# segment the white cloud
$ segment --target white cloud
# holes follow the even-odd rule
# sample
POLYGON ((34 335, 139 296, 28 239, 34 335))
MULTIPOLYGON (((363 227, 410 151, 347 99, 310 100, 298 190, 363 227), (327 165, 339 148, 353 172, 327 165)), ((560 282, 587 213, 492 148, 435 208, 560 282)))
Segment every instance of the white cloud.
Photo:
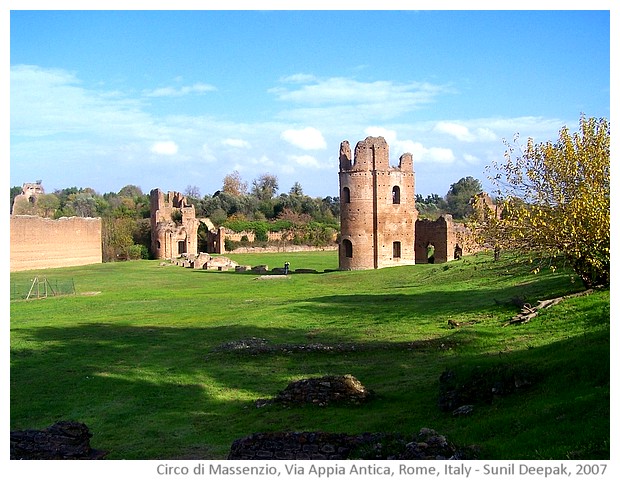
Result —
POLYGON ((411 153, 414 157, 414 161, 418 160, 418 154, 421 152, 425 152, 427 151, 420 142, 416 142, 412 140, 405 140, 401 141, 393 142, 394 148, 390 150, 392 150, 400 156, 404 153, 411 153))
POLYGON ((475 126, 481 122, 477 121, 460 122, 442 121, 437 123, 434 128, 435 132, 445 133, 454 137, 458 140, 465 142, 490 142, 498 140, 498 136, 492 129, 487 126, 479 127, 475 126), (464 123, 469 123, 472 127, 462 124, 464 123))
POLYGON ((478 140, 484 142, 489 142, 496 141, 498 140, 498 136, 489 128, 478 128, 474 131, 476 132, 475 134, 478 140))
POLYGON ((304 167, 308 167, 317 169, 321 168, 321 164, 315 157, 308 155, 303 155, 299 156, 295 155, 290 155, 288 158, 298 165, 304 167))
POLYGON ((426 162, 451 163, 455 161, 455 156, 451 148, 433 147, 427 148, 422 143, 411 140, 398 140, 396 131, 380 127, 369 127, 365 129, 365 134, 372 136, 383 136, 390 147, 390 154, 397 158, 406 153, 411 153, 415 162, 418 161, 426 162))
POLYGON ((317 79, 315 76, 310 74, 298 73, 281 78, 280 81, 283 83, 307 83, 316 81, 317 79))
POLYGON ((142 135, 154 129, 151 120, 141 109, 141 104, 134 100, 124 98, 116 92, 101 92, 85 88, 76 76, 61 69, 50 69, 29 65, 11 66, 10 76, 11 88, 11 133, 31 137, 57 134, 61 133, 100 134, 105 130, 105 135, 109 138, 115 135, 142 135))
POLYGON ((477 156, 465 153, 464 155, 463 153, 463 159, 464 159, 466 163, 474 165, 477 164, 479 164, 481 161, 477 156))
POLYGON ((243 139, 227 138, 223 140, 222 139, 222 144, 228 146, 236 148, 246 149, 250 149, 251 148, 251 144, 243 139))
POLYGON ((211 91, 217 91, 216 87, 212 85, 201 83, 195 83, 195 85, 178 87, 164 87, 151 90, 147 90, 143 91, 143 94, 148 97, 178 97, 193 94, 202 94, 211 91))
POLYGON ((452 136, 461 141, 467 142, 471 142, 475 141, 476 137, 470 131, 467 126, 457 123, 446 121, 441 121, 436 124, 434 130, 441 133, 445 133, 452 136))
MULTIPOLYGON (((398 83, 391 81, 362 82, 351 78, 337 77, 318 79, 308 77, 306 81, 290 87, 282 86, 269 90, 278 100, 291 104, 292 108, 280 114, 284 117, 297 120, 326 122, 332 119, 340 123, 367 121, 374 118, 381 120, 391 119, 420 108, 432 102, 441 94, 451 92, 448 87, 421 82, 398 83)), ((294 76, 302 81, 304 76, 294 76)))
POLYGON ((296 90, 279 89, 274 92, 282 100, 305 104, 329 104, 350 103, 362 104, 369 102, 382 102, 394 100, 405 103, 411 107, 431 101, 443 88, 427 83, 413 82, 406 84, 397 84, 391 81, 361 82, 353 79, 342 77, 335 77, 318 81, 310 85, 305 85, 296 90))
POLYGON ((151 146, 150 151, 156 154, 161 155, 167 155, 165 156, 175 155, 178 151, 178 145, 173 141, 158 141, 151 146))
POLYGON ((262 155, 262 156, 257 159, 258 158, 253 158, 249 159, 249 163, 262 166, 271 167, 275 165, 275 163, 266 155, 262 155))
POLYGON ((556 118, 548 118, 536 116, 524 116, 520 117, 497 117, 476 119, 475 123, 489 129, 494 132, 498 132, 496 137, 506 139, 511 142, 516 135, 520 137, 520 142, 525 142, 526 139, 530 137, 536 142, 553 140, 557 138, 560 130, 564 125, 568 125, 570 129, 577 128, 576 124, 572 125, 564 120, 556 118))
POLYGON ((417 142, 403 142, 404 145, 408 143, 408 147, 407 151, 413 155, 414 162, 426 162, 433 163, 450 164, 454 162, 456 158, 451 148, 437 147, 432 147, 428 148, 417 142))
POLYGON ((281 135, 282 139, 295 146, 305 150, 315 150, 328 148, 326 142, 320 131, 312 127, 308 127, 300 130, 291 129, 283 131, 281 135))
POLYGON ((455 160, 455 156, 451 148, 446 148, 436 147, 432 147, 428 149, 427 154, 429 160, 434 162, 441 163, 453 163, 455 160))

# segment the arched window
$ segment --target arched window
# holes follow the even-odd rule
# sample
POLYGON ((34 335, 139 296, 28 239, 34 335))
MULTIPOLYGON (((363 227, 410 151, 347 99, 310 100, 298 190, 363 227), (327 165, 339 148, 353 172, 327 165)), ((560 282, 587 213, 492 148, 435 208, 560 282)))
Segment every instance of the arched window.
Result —
POLYGON ((350 203, 350 189, 347 187, 345 187, 344 186, 342 196, 343 194, 343 199, 344 203, 350 203))
POLYGON ((392 190, 392 203, 395 204, 400 204, 400 189, 398 186, 394 186, 392 190))
POLYGON ((344 249, 345 257, 350 258, 354 257, 353 256, 353 246, 351 241, 347 239, 345 239, 342 244, 344 249))

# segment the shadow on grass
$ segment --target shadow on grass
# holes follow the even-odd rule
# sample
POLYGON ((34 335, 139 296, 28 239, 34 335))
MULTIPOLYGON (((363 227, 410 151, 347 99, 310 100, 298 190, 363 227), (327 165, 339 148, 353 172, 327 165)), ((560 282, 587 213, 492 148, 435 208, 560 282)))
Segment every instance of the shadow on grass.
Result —
MULTIPOLYGON (((518 286, 506 288, 477 288, 447 291, 439 290, 430 292, 390 293, 379 292, 371 294, 346 294, 317 296, 291 302, 292 309, 302 316, 317 315, 334 318, 373 318, 376 322, 385 324, 403 320, 447 323, 449 317, 459 322, 459 318, 468 319, 484 319, 490 316, 502 317, 502 322, 518 312, 522 303, 526 302, 535 305, 538 299, 549 298, 549 288, 538 283, 530 286, 518 286)), ((558 295, 566 294, 566 289, 556 290, 558 295)))
MULTIPOLYGON (((207 312, 202 326, 194 319, 191 327, 141 326, 139 318, 122 320, 124 324, 106 323, 83 323, 70 327, 36 326, 16 330, 11 352, 11 429, 42 428, 62 419, 84 421, 94 433, 93 447, 112 451, 110 458, 170 458, 177 457, 224 458, 233 439, 255 432, 283 429, 319 429, 359 433, 365 430, 434 427, 449 434, 455 423, 436 410, 437 381, 444 368, 461 364, 491 364, 495 362, 532 362, 545 378, 558 377, 539 387, 549 403, 569 405, 577 395, 585 406, 580 419, 568 416, 573 423, 563 428, 577 435, 606 427, 599 415, 610 407, 600 403, 600 394, 590 397, 591 389, 609 387, 609 332, 590 333, 561 340, 539 348, 521 350, 496 359, 476 348, 511 335, 495 321, 516 311, 511 299, 525 292, 535 300, 538 293, 563 289, 555 278, 525 286, 443 290, 419 292, 414 289, 393 291, 379 284, 374 294, 325 294, 297 300, 284 299, 270 314, 282 315, 293 326, 261 327, 262 317, 251 325, 234 325, 235 307, 231 306, 231 325, 210 326, 207 312), (377 402, 361 409, 321 410, 312 409, 258 410, 251 407, 255 399, 275 396, 292 378, 351 373, 380 394, 377 402), (427 323, 422 339, 389 341, 364 336, 364 327, 353 322, 385 326, 407 320, 403 324, 427 323), (446 318, 478 318, 486 316, 492 320, 481 328, 448 330, 446 318), (266 351, 221 348, 229 342, 246 339, 265 339, 266 351), (317 324, 334 318, 345 328, 350 322, 352 335, 347 338, 347 330, 326 325, 317 336, 311 335, 308 319, 317 324), (597 417, 587 418, 586 409, 598 402, 597 417), (329 348, 291 348, 318 343, 329 348)), ((490 435, 488 442, 510 441, 511 433, 493 426, 505 420, 506 414, 491 412, 485 422, 487 430, 497 428, 497 436, 490 435)), ((587 317, 585 307, 575 314, 586 328, 601 322, 600 314, 587 317)), ((473 442, 484 433, 459 424, 465 438, 473 442)), ((558 420, 533 417, 532 422, 553 422, 558 420)))
MULTIPOLYGON (((351 429, 350 434, 364 429, 405 427, 412 431, 424 427, 448 428, 453 420, 443 418, 436 408, 437 380, 444 368, 461 364, 493 364, 499 362, 531 363, 545 377, 558 376, 543 387, 549 403, 561 404, 578 395, 582 402, 591 388, 609 387, 609 333, 601 332, 562 340, 540 348, 519 351, 497 359, 477 354, 473 344, 463 353, 445 357, 444 346, 454 345, 455 335, 474 343, 478 337, 463 332, 451 332, 418 342, 390 342, 367 340, 353 343, 355 350, 338 349, 339 336, 322 335, 323 343, 334 348, 330 351, 281 349, 288 339, 300 338, 297 329, 228 325, 230 326, 178 328, 105 324, 79 324, 71 328, 37 327, 20 334, 28 341, 37 345, 37 349, 13 349, 11 353, 11 429, 42 428, 62 419, 84 421, 94 433, 93 447, 112 451, 110 458, 173 458, 197 456, 201 458, 224 458, 232 440, 254 432, 284 429, 351 429), (380 394, 378 402, 367 409, 262 411, 251 408, 253 400, 274 396, 293 377, 319 375, 352 373, 380 394), (275 349, 265 352, 219 348, 231 340, 265 338, 275 349)), ((605 429, 605 420, 600 418, 610 406, 600 405, 595 417, 577 422, 573 430, 564 425, 565 429, 578 436, 581 432, 605 429)), ((359 307, 360 295, 342 298, 321 297, 317 300, 337 308, 359 307)), ((368 298, 361 305, 362 310, 377 302, 368 298)), ((386 302, 402 301, 400 296, 389 295, 386 302)), ((499 441, 491 436, 489 442, 499 441)))

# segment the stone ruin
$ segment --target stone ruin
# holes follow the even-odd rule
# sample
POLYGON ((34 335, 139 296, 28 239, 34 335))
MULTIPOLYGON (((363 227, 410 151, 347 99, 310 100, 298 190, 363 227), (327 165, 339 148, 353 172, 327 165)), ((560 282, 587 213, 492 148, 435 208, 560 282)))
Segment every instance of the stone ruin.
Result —
POLYGON ((184 254, 179 258, 173 261, 174 264, 187 268, 207 270, 227 271, 239 267, 238 263, 225 256, 218 256, 214 257, 207 253, 201 253, 197 255, 188 255, 184 254))
POLYGON ((199 222, 196 218, 194 206, 188 204, 186 199, 180 192, 169 192, 167 196, 160 189, 153 189, 150 193, 151 229, 151 252, 156 259, 174 259, 184 254, 197 255, 197 235, 199 222))
MULTIPOLYGON (((207 253, 201 253, 197 255, 189 254, 182 254, 179 258, 175 259, 170 262, 162 262, 160 266, 175 265, 186 268, 203 270, 226 271, 233 270, 238 273, 249 273, 261 275, 261 278, 273 278, 284 277, 288 278, 288 275, 293 272, 285 268, 277 267, 270 270, 268 265, 262 264, 253 266, 249 265, 240 265, 236 262, 225 256, 213 256, 207 253)), ((311 269, 295 269, 293 273, 318 273, 318 271, 311 269)))
POLYGON ((12 215, 27 215, 35 213, 35 209, 38 199, 38 197, 45 194, 44 189, 40 181, 32 183, 24 183, 22 186, 22 192, 14 197, 12 208, 12 215))
MULTIPOLYGON (((290 460, 294 459, 333 460, 357 459, 362 460, 457 460, 476 459, 479 453, 478 446, 458 447, 433 429, 423 427, 416 435, 408 435, 393 433, 364 433, 355 435, 317 431, 294 431, 255 433, 233 441, 227 459, 232 460, 290 460)), ((532 384, 535 376, 529 368, 503 365, 498 365, 487 369, 477 368, 472 372, 444 371, 440 378, 439 409, 457 416, 466 415, 472 412, 474 405, 482 402, 490 403, 494 397, 511 394, 532 384)), ((108 452, 92 449, 90 443, 91 434, 87 426, 80 422, 62 421, 42 430, 11 431, 10 448, 10 459, 104 459, 108 452)), ((272 399, 260 399, 255 402, 255 407, 280 406, 286 408, 303 405, 326 407, 333 404, 350 405, 362 405, 372 399, 375 394, 352 375, 326 375, 292 382, 272 399)), ((264 339, 250 339, 241 346, 236 345, 226 346, 226 350, 233 348, 252 348, 265 345, 264 339)))
POLYGON ((372 397, 373 393, 365 387, 358 379, 351 375, 336 376, 332 375, 315 378, 303 379, 291 383, 273 399, 258 399, 255 404, 258 408, 274 404, 286 406, 308 404, 324 407, 336 403, 358 405, 366 402, 372 397))
POLYGON ((464 225, 453 221, 452 215, 448 214, 443 214, 435 220, 425 219, 420 219, 416 221, 415 241, 416 264, 435 263, 443 263, 460 259, 463 255, 472 254, 481 250, 480 246, 474 239, 470 230, 464 225))
POLYGON ((415 251, 414 247, 415 225, 418 214, 415 204, 415 175, 413 169, 413 156, 409 153, 402 154, 397 167, 390 166, 389 147, 384 137, 367 137, 365 140, 358 142, 352 155, 348 140, 340 144, 339 159, 340 207, 340 223, 341 227, 339 257, 339 269, 344 270, 358 270, 403 265, 415 264, 415 251))
MULTIPOLYGON (((343 141, 339 146, 340 232, 338 246, 339 270, 358 270, 427 263, 442 263, 459 259, 464 255, 476 253, 483 248, 475 240, 473 233, 464 225, 454 222, 451 215, 445 214, 435 220, 419 219, 415 203, 415 176, 413 158, 409 152, 401 155, 398 166, 390 166, 389 147, 384 137, 368 137, 356 144, 353 154, 348 141, 343 141)), ((197 256, 197 238, 198 226, 201 222, 207 224, 207 253, 225 253, 225 238, 238 241, 244 238, 254 242, 254 232, 233 232, 222 227, 216 229, 208 219, 196 219, 194 209, 179 192, 169 192, 166 197, 158 188, 151 192, 151 218, 152 252, 155 258, 172 260, 182 255, 197 256)), ((471 200, 476 212, 499 215, 501 211, 486 193, 480 193, 471 200)), ((280 232, 269 232, 269 240, 285 240, 280 232)))
MULTIPOLYGON (((353 156, 348 140, 341 142, 339 151, 340 217, 341 230, 339 250, 339 270, 358 270, 424 263, 442 263, 458 259, 481 250, 468 227, 453 222, 452 215, 444 215, 433 221, 419 218, 415 203, 415 175, 412 155, 406 152, 400 157, 398 166, 389 166, 389 147, 384 137, 368 137, 356 145, 353 156)), ((481 194, 475 197, 475 206, 485 204, 487 209, 499 212, 487 194, 481 194)))
POLYGON ((476 405, 485 404, 491 404, 495 398, 501 397, 525 390, 536 382, 537 374, 529 368, 523 366, 497 365, 487 368, 477 367, 470 372, 457 371, 449 369, 444 371, 440 376, 438 405, 439 409, 445 412, 451 412, 455 416, 467 415, 471 413, 476 405))
POLYGON ((232 445, 228 456, 228 460, 291 460, 295 459, 328 460, 345 460, 349 459, 368 460, 445 460, 472 459, 476 457, 476 447, 459 448, 447 440, 446 437, 429 428, 422 428, 418 434, 410 436, 379 433, 365 433, 357 435, 351 435, 343 433, 330 433, 318 431, 310 432, 279 432, 257 433, 235 440, 232 445))
MULTIPOLYGON (((319 431, 255 433, 233 441, 228 458, 230 460, 286 460, 299 459, 328 460, 362 459, 441 460, 476 458, 476 447, 458 448, 437 432, 428 428, 422 428, 418 434, 410 437, 401 434, 369 433, 354 435, 343 433, 331 433, 319 431)), ((334 404, 361 405, 372 399, 374 393, 366 388, 358 379, 351 375, 336 376, 330 375, 322 377, 305 379, 292 382, 273 399, 260 399, 255 402, 256 407, 261 408, 271 405, 278 405, 287 408, 292 406, 305 404, 324 407, 334 404)))
POLYGON ((89 460, 102 459, 108 454, 104 451, 92 449, 90 445, 90 439, 92 435, 87 426, 83 423, 71 421, 61 421, 42 430, 34 430, 14 431, 10 433, 10 459, 15 460, 89 460))

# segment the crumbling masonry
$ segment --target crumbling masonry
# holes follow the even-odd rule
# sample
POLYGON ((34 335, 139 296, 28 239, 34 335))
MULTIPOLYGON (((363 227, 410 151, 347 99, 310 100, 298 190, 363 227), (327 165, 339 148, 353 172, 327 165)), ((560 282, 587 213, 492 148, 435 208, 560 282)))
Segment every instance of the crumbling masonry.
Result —
POLYGON ((151 249, 153 256, 157 259, 172 259, 184 254, 197 254, 197 235, 199 222, 196 218, 194 206, 188 204, 184 196, 178 192, 169 192, 167 196, 160 189, 154 189, 150 191, 151 213, 151 249))
MULTIPOLYGON (((443 263, 480 250, 466 226, 453 222, 451 215, 444 215, 433 221, 419 218, 415 203, 415 178, 412 153, 401 154, 397 168, 389 165, 389 146, 383 137, 368 137, 356 145, 353 156, 348 140, 340 144, 339 160, 340 210, 339 270, 360 270, 421 263, 443 263)), ((197 219, 194 208, 180 192, 170 192, 166 195, 157 188, 150 191, 151 201, 151 250, 154 258, 171 260, 183 256, 191 263, 198 257, 198 228, 201 222, 207 225, 207 253, 225 253, 224 237, 234 238, 234 234, 221 227, 217 229, 206 219, 197 219)))
POLYGON ((165 259, 169 260, 184 256, 192 259, 198 257, 198 229, 201 223, 205 224, 207 228, 208 253, 225 253, 223 228, 216 229, 208 218, 196 218, 194 205, 189 205, 184 195, 173 190, 166 195, 159 189, 154 189, 150 191, 151 253, 155 259, 165 259))
POLYGON ((418 213, 415 207, 415 185, 412 154, 408 153, 402 154, 398 167, 390 167, 389 162, 389 147, 383 137, 368 137, 356 145, 353 160, 348 140, 340 144, 340 170, 341 236, 339 254, 339 269, 344 270, 360 270, 415 263, 415 249, 414 245, 415 223, 418 213))
POLYGON ((341 232, 339 250, 339 269, 344 270, 359 270, 420 263, 441 263, 460 258, 464 254, 473 253, 477 248, 466 228, 454 223, 450 215, 444 215, 435 221, 418 219, 418 212, 415 206, 415 177, 412 154, 407 152, 400 157, 398 168, 389 165, 389 146, 383 137, 368 137, 356 145, 353 158, 348 140, 341 143, 339 152, 340 168, 339 176, 341 212, 341 232))

